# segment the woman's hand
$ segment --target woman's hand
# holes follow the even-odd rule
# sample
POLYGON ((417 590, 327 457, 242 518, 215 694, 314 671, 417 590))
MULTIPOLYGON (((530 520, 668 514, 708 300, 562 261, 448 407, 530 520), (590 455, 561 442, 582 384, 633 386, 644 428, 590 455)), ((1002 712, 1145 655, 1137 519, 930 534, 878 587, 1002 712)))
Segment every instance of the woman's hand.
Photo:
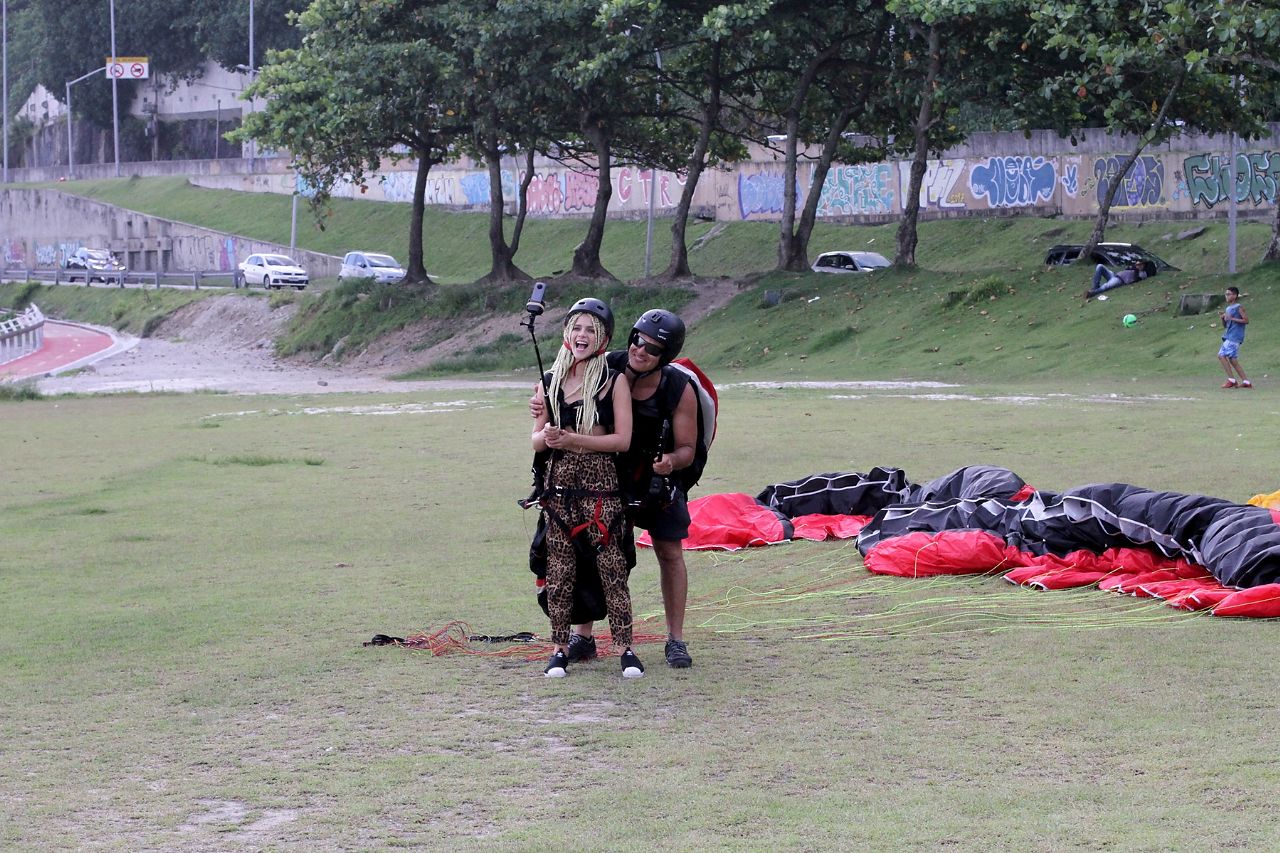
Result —
POLYGON ((543 429, 543 437, 547 446, 554 449, 569 450, 574 442, 574 438, 577 434, 570 430, 558 428, 550 424, 543 429))

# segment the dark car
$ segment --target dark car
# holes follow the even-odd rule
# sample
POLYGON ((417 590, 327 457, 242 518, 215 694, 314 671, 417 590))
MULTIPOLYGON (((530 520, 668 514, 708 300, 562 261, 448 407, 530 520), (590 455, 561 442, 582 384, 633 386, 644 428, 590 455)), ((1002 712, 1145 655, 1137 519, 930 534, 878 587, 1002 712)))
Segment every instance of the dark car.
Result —
POLYGON ((67 281, 83 280, 87 283, 93 281, 118 281, 126 267, 113 255, 105 249, 94 249, 81 247, 65 259, 64 267, 68 272, 67 281))
MULTIPOLYGON (((1136 261, 1141 260, 1157 273, 1168 271, 1178 271, 1179 269, 1136 244, 1111 242, 1098 243, 1092 254, 1091 263, 1104 265, 1110 269, 1115 270, 1131 267, 1136 261)), ((1063 244, 1054 246, 1046 252, 1045 264, 1050 266, 1070 264, 1078 261, 1083 248, 1083 244, 1063 244)))

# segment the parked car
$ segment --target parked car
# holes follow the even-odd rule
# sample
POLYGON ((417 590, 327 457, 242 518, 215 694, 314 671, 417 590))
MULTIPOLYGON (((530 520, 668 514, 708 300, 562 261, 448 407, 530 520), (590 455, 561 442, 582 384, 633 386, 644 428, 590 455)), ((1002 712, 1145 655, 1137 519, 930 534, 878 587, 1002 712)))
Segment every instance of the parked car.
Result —
POLYGON ((353 278, 372 278, 379 282, 399 281, 405 277, 406 272, 392 256, 385 254, 356 251, 345 254, 338 276, 340 279, 353 278))
POLYGON ((309 277, 306 271, 294 260, 283 254, 252 254, 238 266, 246 284, 260 284, 266 289, 270 289, 291 286, 301 290, 309 284, 309 277))
POLYGON ((64 260, 64 268, 69 271, 68 281, 117 281, 126 266, 107 250, 81 247, 64 260), (84 271, 84 275, 78 275, 73 271, 84 271))
MULTIPOLYGON (((1102 264, 1110 269, 1115 270, 1131 267, 1138 260, 1144 260, 1148 267, 1157 273, 1179 269, 1134 243, 1104 242, 1096 245, 1091 258, 1091 264, 1102 264)), ((1064 244, 1051 247, 1046 253, 1045 264, 1050 266, 1070 264, 1077 261, 1083 248, 1082 244, 1064 244)))
POLYGON ((883 256, 874 252, 862 251, 834 251, 820 254, 811 267, 814 272, 823 273, 864 273, 879 269, 891 267, 890 262, 883 256))

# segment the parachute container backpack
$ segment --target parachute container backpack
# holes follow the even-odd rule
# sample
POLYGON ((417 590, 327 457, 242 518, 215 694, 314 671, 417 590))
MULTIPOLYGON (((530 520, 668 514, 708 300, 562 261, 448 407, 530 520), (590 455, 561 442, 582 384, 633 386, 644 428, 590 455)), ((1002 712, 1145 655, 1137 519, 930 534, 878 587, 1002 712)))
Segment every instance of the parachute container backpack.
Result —
POLYGON ((683 491, 687 494, 698 483, 705 468, 708 455, 716 434, 718 414, 718 395, 712 382, 694 362, 687 358, 676 358, 670 365, 686 374, 697 398, 697 408, 698 434, 695 449, 695 458, 692 464, 686 468, 675 472, 673 476, 678 480, 683 491))

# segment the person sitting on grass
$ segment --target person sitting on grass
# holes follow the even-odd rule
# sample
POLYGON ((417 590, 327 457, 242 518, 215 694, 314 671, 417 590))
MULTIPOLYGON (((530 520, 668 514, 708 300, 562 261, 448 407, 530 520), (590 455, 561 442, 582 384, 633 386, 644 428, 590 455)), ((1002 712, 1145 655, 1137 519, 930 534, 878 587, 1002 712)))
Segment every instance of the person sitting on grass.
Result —
POLYGON ((1133 266, 1117 272, 1113 272, 1103 264, 1098 264, 1095 269, 1091 287, 1083 294, 1086 302, 1095 296, 1117 287, 1134 283, 1140 280, 1148 278, 1152 273, 1148 270, 1146 262, 1138 259, 1133 266))

